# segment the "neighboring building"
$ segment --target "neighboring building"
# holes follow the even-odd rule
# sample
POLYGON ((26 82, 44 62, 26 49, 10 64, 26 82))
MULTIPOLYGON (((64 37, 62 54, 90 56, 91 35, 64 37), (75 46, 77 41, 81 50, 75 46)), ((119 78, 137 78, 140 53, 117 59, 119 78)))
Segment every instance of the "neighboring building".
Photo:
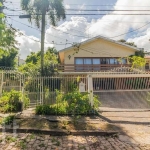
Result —
POLYGON ((68 48, 62 49, 64 50, 59 51, 59 56, 61 64, 61 67, 62 71, 67 72, 97 72, 112 69, 116 67, 127 66, 125 67, 130 66, 126 58, 127 57, 131 55, 134 55, 136 51, 138 51, 141 49, 127 45, 123 43, 119 42, 100 36, 93 38, 80 43, 80 45, 75 45, 68 48))
POLYGON ((18 66, 25 64, 25 60, 21 59, 19 59, 18 66))
POLYGON ((145 70, 148 71, 150 70, 150 55, 146 55, 145 57, 146 61, 145 70))

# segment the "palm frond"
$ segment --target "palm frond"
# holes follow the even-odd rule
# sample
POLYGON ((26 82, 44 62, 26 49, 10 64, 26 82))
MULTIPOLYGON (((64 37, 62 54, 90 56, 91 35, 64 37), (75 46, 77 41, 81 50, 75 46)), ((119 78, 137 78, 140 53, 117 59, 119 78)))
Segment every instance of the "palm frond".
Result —
POLYGON ((50 23, 54 26, 56 26, 56 22, 57 23, 55 15, 53 10, 51 10, 48 12, 49 14, 50 23))
POLYGON ((34 15, 35 24, 39 29, 41 25, 41 16, 40 15, 36 15, 35 17, 34 15))
POLYGON ((59 22, 61 18, 62 19, 64 20, 66 18, 64 5, 63 4, 63 0, 49 0, 50 5, 50 9, 54 10, 55 12, 55 19, 56 17, 59 22))
POLYGON ((21 5, 22 9, 27 11, 28 9, 29 11, 29 6, 31 2, 31 0, 21 0, 21 5))

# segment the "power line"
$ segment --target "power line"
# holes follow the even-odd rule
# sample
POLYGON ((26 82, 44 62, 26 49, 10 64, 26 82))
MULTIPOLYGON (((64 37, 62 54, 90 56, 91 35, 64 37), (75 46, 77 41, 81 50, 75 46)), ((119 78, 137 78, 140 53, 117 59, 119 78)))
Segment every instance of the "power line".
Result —
MULTIPOLYGON (((119 6, 124 7, 150 7, 150 6, 143 6, 139 5, 141 6, 138 6, 134 5, 136 6, 126 5, 122 5, 108 4, 66 4, 68 5, 77 6, 75 5, 79 6, 83 6, 82 5, 86 6, 90 6, 91 8, 91 6, 95 7, 100 6, 104 7, 108 6, 112 6, 119 7, 119 6)), ((19 3, 20 5, 20 2, 19 2, 6 1, 3 3, 15 3, 15 4, 19 3)))
MULTIPOLYGON (((18 21, 11 18, 12 17, 7 17, 10 19, 21 24, 33 29, 38 31, 41 32, 41 30, 39 30, 33 27, 18 21)), ((69 41, 69 40, 58 37, 50 34, 46 32, 44 33, 53 37, 58 38, 62 40, 64 40, 67 41, 65 40, 69 41)), ((66 43, 69 44, 71 43, 66 43)), ((66 44, 61 44, 64 45, 66 44)), ((72 42, 72 41, 71 40, 71 42, 72 42)), ((53 42, 53 44, 54 44, 54 43, 53 42)))
POLYGON ((118 7, 116 6, 127 7, 150 7, 150 6, 136 6, 126 5, 122 5, 108 4, 90 4, 92 5, 88 4, 66 4, 69 5, 76 5, 83 6, 81 5, 88 6, 97 6, 95 7, 100 6, 113 6, 118 7))
MULTIPOLYGON (((143 10, 139 9, 137 10, 133 10, 129 9, 131 10, 127 9, 128 10, 122 9, 118 10, 110 9, 67 9, 67 8, 64 10, 69 11, 99 11, 97 12, 104 11, 111 11, 109 12, 114 11, 128 11, 126 12, 133 11, 150 11, 149 9, 147 10, 143 10)), ((5 6, 4 8, 9 10, 12 11, 24 11, 22 10, 18 10, 17 8, 17 10, 9 8, 5 6)), ((51 10, 53 9, 48 9, 51 10)))
MULTIPOLYGON (((67 32, 65 32, 61 30, 54 28, 56 27, 51 26, 52 28, 58 31, 62 32, 66 34, 68 34, 72 36, 82 37, 85 38, 89 38, 86 36, 74 35, 67 32)), ((10 18, 12 20, 17 22, 21 24, 36 30, 40 31, 42 30, 39 30, 33 27, 26 24, 20 22, 11 18, 12 17, 7 17, 10 18)), ((58 37, 50 34, 48 35, 50 35, 57 38, 69 41, 69 40, 58 37)), ((45 34, 49 34, 48 33, 45 32, 45 34)), ((70 44, 69 42, 68 44, 70 44)))
MULTIPOLYGON (((144 25, 134 30, 124 33, 121 34, 116 36, 110 37, 108 38, 115 38, 126 34, 134 32, 150 24, 150 22, 149 22, 144 25)), ((32 27, 20 22, 15 20, 11 18, 13 20, 17 22, 32 28, 37 30, 39 31, 41 31, 37 29, 32 27)), ((82 37, 86 38, 90 38, 89 37, 83 36, 82 37)), ((69 33, 65 32, 68 34, 71 34, 69 33)), ((47 34, 49 33, 44 33, 47 34)), ((51 36, 53 36, 52 34, 51 36)), ((80 37, 82 36, 78 36, 80 37)), ((9 16, 9 18, 10 18, 10 17, 9 16)), ((60 29, 60 31, 61 31, 61 30, 60 29)), ((62 32, 63 32, 63 31, 62 30, 62 32)), ((73 35, 72 34, 72 36, 73 36, 73 35)), ((70 44, 70 43, 69 42, 69 44, 70 44)))
POLYGON ((114 38, 127 34, 134 32, 150 24, 150 22, 148 22, 148 23, 134 30, 121 34, 116 36, 110 37, 108 38, 114 38))
MULTIPOLYGON (((36 42, 41 43, 41 41, 39 41, 29 37, 29 36, 26 35, 21 33, 21 36, 24 36, 36 42)), ((62 45, 71 44, 69 43, 63 44, 51 43, 43 42, 46 44, 61 45, 62 45)), ((10 27, 11 28, 17 32, 21 32, 16 29, 11 26, 13 25, 8 24, 10 27)))
MULTIPOLYGON (((102 16, 107 15, 132 15, 130 16, 137 15, 141 16, 146 15, 150 15, 150 13, 148 14, 143 14, 145 13, 141 14, 114 14, 110 13, 112 14, 65 14, 67 17, 67 15, 70 16, 87 16, 91 15, 92 16, 97 16, 95 15, 99 16, 98 15, 102 16)), ((11 16, 18 17, 21 15, 17 15, 7 14, 7 16, 11 16)), ((28 14, 32 16, 39 15, 43 15, 41 14, 28 14)), ((56 15, 55 13, 54 15, 56 15)), ((46 13, 46 15, 47 15, 47 14, 46 13)), ((62 13, 62 15, 63 15, 63 14, 62 13)))

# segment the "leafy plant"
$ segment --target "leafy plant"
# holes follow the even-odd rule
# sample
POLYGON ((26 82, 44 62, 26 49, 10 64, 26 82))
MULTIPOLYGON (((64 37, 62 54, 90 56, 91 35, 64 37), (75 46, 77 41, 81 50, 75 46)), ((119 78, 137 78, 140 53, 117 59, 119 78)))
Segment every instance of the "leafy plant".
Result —
POLYGON ((2 120, 1 124, 4 125, 8 125, 12 124, 14 119, 14 115, 11 115, 6 117, 2 120))
POLYGON ((74 114, 87 114, 93 112, 94 110, 98 110, 97 109, 100 104, 99 99, 98 101, 97 96, 94 96, 93 100, 94 102, 93 108, 89 103, 89 93, 80 93, 79 90, 75 90, 72 92, 68 93, 64 95, 63 100, 63 101, 67 101, 68 103, 68 107, 67 109, 69 113, 74 114))
POLYGON ((87 93, 81 93, 76 89, 72 92, 70 92, 66 94, 62 93, 58 91, 57 90, 56 104, 50 105, 41 105, 37 106, 35 112, 37 113, 35 114, 50 115, 54 114, 53 115, 57 114, 62 115, 67 114, 71 114, 75 115, 80 114, 93 114, 96 110, 97 112, 98 106, 99 108, 100 103, 97 96, 94 96, 93 99, 94 103, 93 107, 90 105, 89 100, 89 94, 87 93))
POLYGON ((29 102, 29 100, 27 96, 25 95, 21 95, 23 94, 19 91, 12 90, 9 92, 5 92, 3 93, 1 98, 0 99, 0 112, 4 112, 4 113, 8 112, 12 112, 21 111, 22 107, 22 103, 23 104, 25 109, 28 106, 29 102))
POLYGON ((145 67, 143 66, 147 63, 146 62, 145 58, 143 58, 139 56, 131 56, 133 57, 129 57, 128 59, 130 62, 131 64, 132 62, 132 68, 136 68, 139 69, 143 67, 145 67))

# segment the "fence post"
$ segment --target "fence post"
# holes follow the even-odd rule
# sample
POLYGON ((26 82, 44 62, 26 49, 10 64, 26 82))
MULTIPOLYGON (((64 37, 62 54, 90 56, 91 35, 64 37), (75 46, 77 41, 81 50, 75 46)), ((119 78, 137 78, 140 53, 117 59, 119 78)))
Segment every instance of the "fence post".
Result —
POLYGON ((93 86, 92 75, 89 75, 87 76, 88 80, 88 89, 89 97, 89 101, 92 107, 94 103, 93 102, 93 86))

